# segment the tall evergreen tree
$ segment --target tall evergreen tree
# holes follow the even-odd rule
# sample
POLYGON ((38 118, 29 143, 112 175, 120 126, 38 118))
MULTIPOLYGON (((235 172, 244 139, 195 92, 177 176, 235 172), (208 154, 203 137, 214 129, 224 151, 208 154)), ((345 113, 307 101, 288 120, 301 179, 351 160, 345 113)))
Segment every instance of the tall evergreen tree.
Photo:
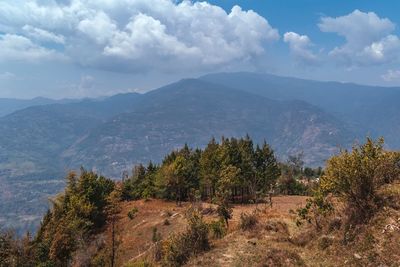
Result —
POLYGON ((218 154, 219 152, 219 146, 216 142, 215 138, 212 138, 203 152, 202 152, 200 160, 200 171, 201 185, 203 193, 207 198, 208 196, 212 199, 215 195, 217 183, 219 179, 219 175, 221 164, 220 158, 218 154))

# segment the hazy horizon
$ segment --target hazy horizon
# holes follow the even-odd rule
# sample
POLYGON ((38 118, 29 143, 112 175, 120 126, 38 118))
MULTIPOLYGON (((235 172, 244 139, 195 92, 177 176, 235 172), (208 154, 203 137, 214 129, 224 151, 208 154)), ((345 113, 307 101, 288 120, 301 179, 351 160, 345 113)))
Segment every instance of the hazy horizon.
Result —
MULTIPOLYGON (((167 85, 179 82, 179 81, 187 79, 197 79, 201 77, 213 74, 225 73, 232 74, 239 73, 243 73, 241 72, 216 72, 214 73, 207 73, 203 75, 195 77, 184 77, 170 82, 144 91, 136 90, 132 90, 111 92, 108 94, 101 95, 74 97, 49 97, 41 95, 26 98, 0 97, 0 99, 21 100, 47 99, 52 100, 78 100, 93 99, 91 100, 101 99, 118 95, 123 94, 135 93, 140 94, 144 94, 161 88, 167 85)), ((283 78, 296 79, 325 83, 353 84, 353 85, 369 87, 376 87, 387 88, 400 89, 400 84, 399 86, 383 85, 365 84, 353 82, 340 81, 328 80, 323 80, 309 79, 300 77, 279 75, 269 73, 253 72, 243 72, 244 73, 248 73, 264 75, 271 75, 283 78)))

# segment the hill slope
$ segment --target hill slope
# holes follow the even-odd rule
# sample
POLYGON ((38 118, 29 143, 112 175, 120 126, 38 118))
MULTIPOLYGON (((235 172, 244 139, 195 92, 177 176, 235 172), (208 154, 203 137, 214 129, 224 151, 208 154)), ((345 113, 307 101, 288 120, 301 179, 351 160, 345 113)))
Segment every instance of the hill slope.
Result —
POLYGON ((393 88, 374 86, 366 86, 348 83, 311 81, 297 78, 282 77, 266 74, 247 73, 220 73, 207 75, 200 78, 200 79, 211 82, 249 92, 259 95, 278 100, 302 100, 314 105, 335 116, 344 122, 349 129, 357 134, 357 137, 362 138, 369 134, 373 137, 384 136, 388 145, 392 148, 396 149, 400 148, 400 141, 397 137, 400 133, 400 104, 400 88, 394 87, 393 88))
POLYGON ((0 221, 4 226, 13 227, 19 230, 24 229, 35 230, 41 216, 46 211, 48 204, 48 198, 60 191, 64 185, 63 177, 68 170, 60 155, 78 140, 89 133, 91 129, 114 115, 130 110, 135 101, 141 97, 137 93, 127 95, 119 95, 99 101, 93 100, 86 100, 75 103, 63 104, 54 104, 30 107, 0 118, 0 180, 0 221))
POLYGON ((351 133, 345 128, 341 122, 318 108, 301 101, 276 101, 245 92, 193 79, 182 81, 154 91, 144 95, 140 102, 132 112, 118 115, 92 130, 87 136, 76 143, 64 153, 64 157, 71 167, 84 163, 89 167, 111 175, 118 175, 123 170, 136 163, 144 163, 150 160, 158 162, 169 151, 187 143, 191 146, 204 147, 212 136, 218 138, 222 136, 229 136, 236 137, 248 134, 258 142, 266 139, 281 156, 304 151, 306 162, 313 165, 319 165, 341 145, 346 146, 351 143, 351 133))

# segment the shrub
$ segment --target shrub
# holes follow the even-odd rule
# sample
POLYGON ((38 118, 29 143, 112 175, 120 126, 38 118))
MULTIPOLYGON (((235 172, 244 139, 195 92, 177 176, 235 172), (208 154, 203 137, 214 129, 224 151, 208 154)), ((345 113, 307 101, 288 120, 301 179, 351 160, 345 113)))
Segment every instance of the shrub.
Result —
POLYGON ((320 191, 315 191, 313 198, 307 199, 307 203, 305 207, 297 209, 297 218, 296 223, 298 227, 305 221, 310 224, 314 225, 317 230, 322 230, 322 220, 327 219, 327 217, 333 210, 333 206, 329 198, 324 196, 320 191))
POLYGON ((265 226, 265 230, 272 232, 280 233, 285 235, 289 235, 289 231, 288 226, 285 222, 277 221, 267 221, 265 226))
POLYGON ((169 220, 167 219, 165 219, 163 223, 163 225, 167 226, 171 224, 169 220))
POLYGON ((163 242, 163 266, 181 266, 188 260, 191 255, 195 255, 201 252, 209 249, 208 230, 207 224, 203 220, 200 214, 196 211, 190 211, 187 218, 189 226, 186 232, 179 234, 174 235, 169 238, 163 242))
POLYGON ((362 223, 370 217, 377 206, 377 198, 376 191, 382 185, 398 178, 400 173, 399 157, 398 153, 388 152, 383 149, 384 140, 382 138, 375 142, 371 139, 367 137, 367 142, 359 146, 354 146, 351 152, 347 151, 343 151, 338 155, 333 157, 328 160, 325 173, 321 178, 321 189, 324 194, 333 193, 345 202, 346 206, 347 222, 347 226, 362 223))
POLYGON ((338 217, 334 218, 330 221, 329 226, 329 231, 339 230, 341 227, 342 223, 342 219, 338 217))
POLYGON ((135 207, 129 211, 128 214, 129 219, 132 220, 136 217, 137 212, 138 214, 138 209, 139 208, 135 207))
POLYGON ((227 232, 226 226, 223 220, 216 220, 218 221, 214 221, 209 224, 209 229, 213 237, 214 238, 219 239, 226 235, 226 230, 227 232))
POLYGON ((327 236, 323 236, 319 239, 318 246, 321 250, 325 250, 326 249, 330 246, 332 245, 333 241, 333 239, 327 236))
POLYGON ((306 185, 298 181, 297 177, 295 177, 292 171, 289 171, 282 173, 277 182, 277 186, 278 190, 281 194, 290 195, 308 195, 310 189, 311 183, 310 185, 306 185))
POLYGON ((162 252, 162 265, 165 266, 180 266, 184 264, 188 259, 189 258, 191 253, 185 245, 186 245, 186 238, 184 234, 177 234, 169 237, 167 240, 163 241, 162 252))
POLYGON ((191 247, 192 251, 197 252, 203 251, 209 249, 208 232, 208 227, 206 223, 204 222, 202 216, 196 211, 192 211, 188 216, 189 230, 188 228, 187 237, 188 235, 190 241, 188 245, 191 247))
POLYGON ((316 234, 317 233, 313 230, 311 231, 303 231, 299 234, 290 238, 289 242, 297 246, 303 247, 305 246, 315 238, 316 234))
POLYGON ((239 224, 240 229, 245 230, 250 230, 254 228, 258 223, 258 219, 255 213, 251 214, 241 213, 240 220, 240 226, 239 224))
POLYGON ((228 222, 232 217, 232 213, 233 211, 229 204, 229 203, 224 201, 219 204, 217 208, 217 212, 220 217, 220 218, 224 220, 227 226, 229 225, 228 222))
POLYGON ((158 231, 157 227, 153 227, 152 234, 152 242, 155 243, 159 242, 161 239, 161 235, 158 231))

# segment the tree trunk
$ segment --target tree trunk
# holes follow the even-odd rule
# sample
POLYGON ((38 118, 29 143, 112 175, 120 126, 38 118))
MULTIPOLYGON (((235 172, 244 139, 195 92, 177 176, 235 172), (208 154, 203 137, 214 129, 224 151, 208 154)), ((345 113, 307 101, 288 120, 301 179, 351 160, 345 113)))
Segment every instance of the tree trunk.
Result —
POLYGON ((111 263, 111 267, 114 267, 115 265, 115 249, 116 251, 115 246, 115 219, 113 216, 112 221, 112 248, 111 263))

